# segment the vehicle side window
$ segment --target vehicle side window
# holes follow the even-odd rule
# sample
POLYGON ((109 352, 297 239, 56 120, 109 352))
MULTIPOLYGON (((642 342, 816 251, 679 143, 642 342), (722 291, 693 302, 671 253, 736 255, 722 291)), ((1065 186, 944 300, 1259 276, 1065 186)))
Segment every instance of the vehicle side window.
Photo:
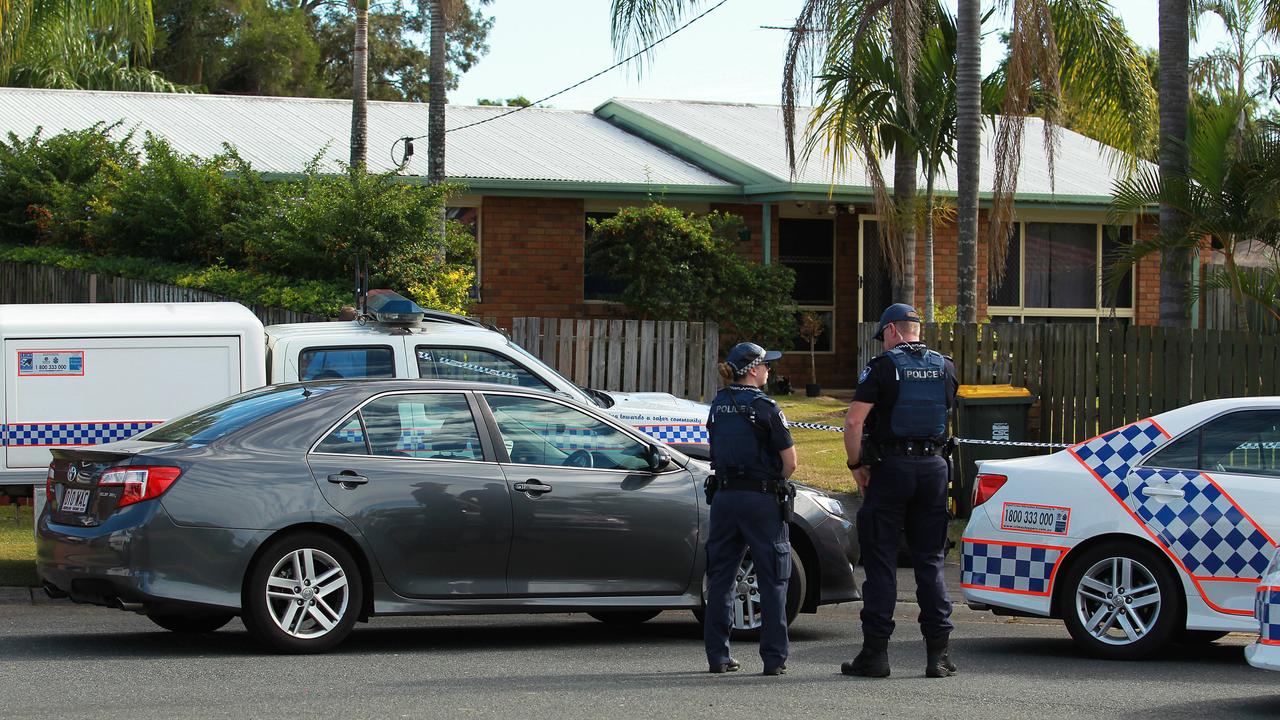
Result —
POLYGON ((461 394, 406 394, 385 396, 369 403, 361 411, 371 452, 376 456, 456 460, 483 460, 483 453, 476 424, 465 396, 461 394))
POLYGON ((514 464, 523 464, 634 470, 648 470, 648 446, 620 430, 596 418, 564 405, 539 398, 485 395, 514 464))
POLYGON ((364 431, 358 416, 354 416, 336 429, 316 446, 315 452, 354 455, 365 455, 369 454, 364 431))
POLYGON ((496 353, 472 348, 454 348, 418 346, 416 352, 419 374, 421 378, 496 383, 541 389, 551 389, 548 384, 531 373, 524 367, 496 353))
POLYGON ((1280 410, 1255 410, 1235 412, 1216 418, 1184 436, 1158 452, 1147 462, 1147 466, 1176 469, 1229 472, 1280 477, 1280 410))
POLYGON ((300 380, 315 380, 353 378, 395 378, 393 352, 391 348, 383 346, 368 347, 314 348, 303 349, 299 354, 298 367, 300 380))

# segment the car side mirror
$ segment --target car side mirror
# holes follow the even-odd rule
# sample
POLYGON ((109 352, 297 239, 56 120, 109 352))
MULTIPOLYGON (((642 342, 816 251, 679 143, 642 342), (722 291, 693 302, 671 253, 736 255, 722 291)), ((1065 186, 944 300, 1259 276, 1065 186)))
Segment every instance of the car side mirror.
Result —
POLYGON ((647 458, 649 469, 654 472, 659 472, 664 470, 669 467, 672 461, 670 455, 664 450, 656 446, 651 446, 648 453, 647 458))

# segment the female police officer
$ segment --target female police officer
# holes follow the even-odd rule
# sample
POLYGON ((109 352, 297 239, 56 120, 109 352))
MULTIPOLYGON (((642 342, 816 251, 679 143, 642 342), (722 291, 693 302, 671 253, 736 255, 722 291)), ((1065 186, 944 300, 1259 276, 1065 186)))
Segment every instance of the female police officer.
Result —
POLYGON ((782 355, 752 343, 740 343, 732 348, 725 362, 718 365, 719 373, 729 385, 715 395, 708 420, 715 497, 710 509, 710 529, 707 544, 707 589, 704 637, 710 673, 734 672, 741 666, 729 656, 729 636, 732 613, 732 597, 745 550, 749 547, 758 580, 762 618, 760 649, 765 675, 779 675, 785 672, 788 644, 785 604, 791 567, 789 534, 782 503, 789 502, 787 479, 797 467, 794 444, 779 407, 761 390, 768 378, 769 363, 782 355))

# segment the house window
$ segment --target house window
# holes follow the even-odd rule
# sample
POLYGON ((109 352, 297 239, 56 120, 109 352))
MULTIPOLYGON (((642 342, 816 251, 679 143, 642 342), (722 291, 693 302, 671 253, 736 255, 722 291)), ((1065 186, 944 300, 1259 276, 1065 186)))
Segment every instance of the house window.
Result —
MULTIPOLYGON (((990 315, 995 319, 1035 319, 1039 321, 1085 321, 1111 314, 1111 300, 1104 291, 1106 272, 1122 245, 1132 242, 1132 226, 1116 227, 1093 223, 1056 223, 1029 222, 1014 224, 1002 276, 999 282, 989 282, 987 297, 990 315)), ((1133 283, 1131 271, 1120 282, 1115 315, 1129 319, 1133 314, 1133 283)))
MULTIPOLYGON (((835 237, 833 221, 822 219, 782 219, 779 223, 779 263, 793 270, 796 277, 791 296, 797 305, 797 326, 799 315, 808 312, 816 314, 823 323, 825 329, 818 338, 814 350, 820 352, 831 352, 833 347, 834 304, 835 294, 835 237)), ((793 346, 794 350, 809 351, 809 343, 797 334, 793 346)))
POLYGON ((601 221, 614 217, 617 213, 601 212, 590 212, 585 214, 584 259, 584 273, 583 296, 586 301, 616 301, 626 287, 626 282, 605 275, 592 265, 591 258, 593 246, 593 236, 591 221, 601 221))

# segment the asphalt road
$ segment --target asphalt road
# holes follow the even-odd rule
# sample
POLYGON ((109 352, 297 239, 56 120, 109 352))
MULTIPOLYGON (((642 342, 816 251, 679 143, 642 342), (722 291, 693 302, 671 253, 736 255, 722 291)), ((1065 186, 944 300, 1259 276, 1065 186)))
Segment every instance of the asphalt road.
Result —
POLYGON ((733 653, 744 665, 742 673, 718 676, 706 674, 699 628, 687 612, 669 612, 635 629, 617 630, 580 615, 376 619, 359 627, 338 650, 326 656, 277 656, 261 653, 236 620, 217 634, 188 639, 156 628, 144 617, 112 610, 49 602, 0 605, 0 718, 325 718, 466 717, 644 718, 648 720, 689 717, 812 718, 1160 718, 1280 718, 1280 676, 1248 667, 1241 653, 1249 638, 1236 634, 1209 646, 1177 648, 1158 660, 1142 663, 1098 662, 1079 657, 1060 622, 1003 619, 957 607, 953 657, 962 669, 958 677, 931 680, 923 677, 924 648, 914 628, 914 605, 902 603, 898 613, 899 631, 890 649, 893 676, 883 680, 844 678, 838 664, 856 652, 856 604, 825 608, 817 615, 802 615, 793 627, 789 674, 765 679, 755 647, 741 640, 733 653))

